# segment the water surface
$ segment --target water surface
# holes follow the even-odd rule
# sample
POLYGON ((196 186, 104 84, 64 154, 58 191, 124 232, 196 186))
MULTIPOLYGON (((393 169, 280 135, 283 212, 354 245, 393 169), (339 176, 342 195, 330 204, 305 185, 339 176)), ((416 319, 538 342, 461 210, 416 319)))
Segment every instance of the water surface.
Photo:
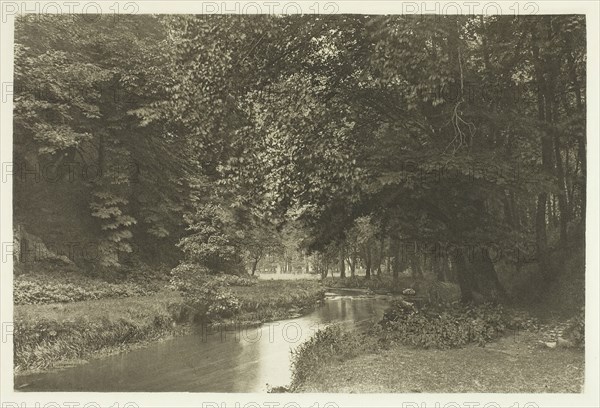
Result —
POLYGON ((381 317, 389 302, 385 297, 337 295, 328 297, 320 307, 312 313, 299 318, 263 324, 259 327, 212 332, 201 330, 194 334, 178 337, 125 353, 94 360, 82 365, 58 371, 15 377, 15 389, 22 391, 148 392, 152 391, 197 392, 265 392, 268 384, 274 386, 289 385, 291 378, 291 351, 314 334, 316 330, 334 322, 340 322, 352 326, 359 326, 381 317))

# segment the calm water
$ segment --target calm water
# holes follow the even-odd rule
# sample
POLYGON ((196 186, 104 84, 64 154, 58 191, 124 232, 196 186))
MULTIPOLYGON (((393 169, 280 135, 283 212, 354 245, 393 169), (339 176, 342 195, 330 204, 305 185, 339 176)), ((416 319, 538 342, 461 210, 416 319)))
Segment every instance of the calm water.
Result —
POLYGON ((86 364, 60 371, 15 377, 15 388, 21 391, 119 391, 127 392, 146 391, 236 392, 262 392, 267 390, 267 386, 281 386, 289 384, 291 377, 290 364, 291 356, 290 351, 312 336, 315 331, 333 322, 343 322, 354 327, 381 317, 389 301, 383 297, 333 296, 327 298, 322 306, 309 315, 300 318, 270 323, 258 327, 235 330, 212 332, 200 330, 195 334, 179 337, 137 350, 92 361, 86 364))

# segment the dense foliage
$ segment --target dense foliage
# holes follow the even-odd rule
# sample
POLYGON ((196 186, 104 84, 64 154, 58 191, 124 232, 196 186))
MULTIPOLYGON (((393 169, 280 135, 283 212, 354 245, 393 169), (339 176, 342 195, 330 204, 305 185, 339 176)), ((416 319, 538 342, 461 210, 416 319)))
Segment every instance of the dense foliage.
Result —
POLYGON ((176 85, 168 90, 171 99, 152 113, 193 131, 203 173, 216 190, 199 201, 196 212, 201 214, 224 200, 231 204, 218 234, 201 234, 202 239, 227 237, 222 251, 230 251, 236 237, 230 231, 233 225, 239 237, 255 217, 279 224, 295 220, 304 226, 306 248, 331 259, 320 261, 325 274, 337 262, 342 275, 363 265, 367 275, 380 270, 385 258, 394 277, 409 268, 416 277, 424 273, 460 284, 463 300, 472 300, 476 291, 498 299, 506 294, 493 265, 499 258, 518 265, 537 258, 540 282, 551 281, 561 268, 561 252, 580 239, 585 211, 584 177, 585 141, 583 124, 585 43, 585 22, 577 16, 546 16, 542 18, 482 17, 341 16, 314 19, 306 16, 250 17, 236 21, 236 33, 230 29, 232 21, 223 16, 207 19, 185 16, 166 19, 167 28, 176 40, 171 59, 176 85), (416 248, 407 253, 406 242, 416 248), (197 42, 199 34, 208 41, 197 42))
MULTIPOLYGON (((586 21, 583 15, 501 16, 411 15, 168 15, 100 16, 92 21, 76 15, 23 16, 16 19, 14 86, 14 219, 17 255, 15 283, 15 363, 17 370, 48 368, 58 361, 78 358, 173 333, 180 322, 197 321, 224 326, 293 318, 320 303, 325 287, 364 288, 374 292, 407 292, 412 304, 398 300, 367 333, 329 326, 295 350, 293 388, 311 378, 319 366, 402 345, 405 350, 450 349, 486 344, 508 330, 527 330, 543 350, 585 344, 584 290, 587 156, 586 125, 586 21), (527 300, 529 309, 565 310, 571 319, 558 326, 502 306, 504 300, 527 300), (258 281, 253 275, 270 273, 319 273, 323 281, 258 281), (68 277, 58 272, 62 267, 75 269, 68 277)), ((474 377, 485 360, 467 362, 474 377)))
POLYGON ((76 219, 57 217, 61 229, 67 230, 75 222, 90 229, 82 231, 75 225, 76 236, 61 236, 56 242, 96 240, 94 262, 105 267, 119 267, 127 254, 136 253, 148 259, 158 250, 165 258, 172 249, 172 234, 177 235, 182 223, 178 209, 181 205, 178 180, 185 166, 181 158, 182 149, 164 126, 157 124, 146 126, 134 113, 148 104, 159 99, 167 78, 160 68, 165 58, 161 51, 166 35, 154 17, 148 16, 97 19, 92 23, 83 16, 56 16, 38 18, 21 17, 16 25, 15 74, 15 160, 18 169, 15 180, 16 220, 47 234, 27 213, 28 201, 47 202, 48 208, 61 207, 61 192, 75 200, 76 219))
POLYGON ((383 331, 381 338, 383 342, 388 343, 396 341, 404 344, 426 348, 432 347, 439 348, 459 347, 472 343, 483 345, 502 334, 509 323, 501 307, 489 304, 473 307, 457 306, 440 309, 436 308, 418 308, 411 304, 403 301, 398 301, 385 313, 380 325, 383 331))
POLYGON ((75 271, 54 271, 49 273, 38 272, 18 275, 14 276, 13 293, 14 303, 19 305, 63 303, 114 298, 121 298, 151 295, 163 290, 166 282, 161 277, 161 272, 144 270, 124 276, 120 274, 116 280, 108 282, 104 279, 94 278, 80 274, 75 271))
MULTIPOLYGON (((457 284, 463 301, 503 299, 509 295, 498 273, 499 265, 518 270, 534 262, 537 271, 524 285, 542 294, 565 268, 565 254, 584 243, 586 204, 586 68, 585 17, 576 15, 516 16, 308 16, 144 15, 100 18, 91 22, 74 16, 48 16, 39 21, 22 16, 16 23, 14 141, 15 161, 20 164, 15 186, 15 221, 49 241, 97 239, 97 257, 80 263, 84 270, 118 270, 133 262, 168 261, 182 291, 216 301, 214 290, 198 282, 195 274, 237 274, 270 269, 275 258, 285 271, 350 274, 386 275, 398 280, 401 274, 457 284), (69 208, 63 218, 45 217, 46 213, 61 212, 69 208), (42 212, 31 203, 44 203, 42 212)), ((235 299, 227 295, 218 301, 235 310, 235 299)))
POLYGON ((172 271, 171 285, 181 293, 187 305, 195 310, 196 316, 201 319, 213 319, 223 317, 230 317, 236 314, 240 309, 240 302, 227 288, 227 280, 216 279, 208 273, 208 269, 203 269, 193 264, 181 264, 172 271))

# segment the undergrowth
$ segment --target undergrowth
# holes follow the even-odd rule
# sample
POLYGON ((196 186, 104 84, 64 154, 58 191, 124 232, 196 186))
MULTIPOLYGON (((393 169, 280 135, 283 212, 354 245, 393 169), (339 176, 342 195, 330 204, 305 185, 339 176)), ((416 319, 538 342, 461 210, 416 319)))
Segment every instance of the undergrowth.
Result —
POLYGON ((375 343, 372 338, 358 332, 345 330, 341 325, 334 324, 316 332, 314 336, 296 349, 292 351, 292 381, 289 389, 293 390, 305 381, 308 380, 318 367, 325 363, 333 361, 343 361, 354 357, 369 349, 374 349, 375 343))
POLYGON ((376 327, 380 340, 383 344, 398 343, 424 348, 447 348, 458 347, 473 343, 483 345, 502 334, 511 324, 501 305, 485 304, 476 306, 455 304, 446 306, 442 308, 429 306, 418 308, 407 302, 400 300, 393 303, 376 327))
POLYGON ((175 321, 186 317, 180 299, 172 293, 159 296, 47 305, 38 305, 16 306, 15 311, 14 338, 14 357, 15 371, 46 369, 52 367, 55 363, 86 358, 95 353, 161 337, 173 333, 177 327, 175 321))

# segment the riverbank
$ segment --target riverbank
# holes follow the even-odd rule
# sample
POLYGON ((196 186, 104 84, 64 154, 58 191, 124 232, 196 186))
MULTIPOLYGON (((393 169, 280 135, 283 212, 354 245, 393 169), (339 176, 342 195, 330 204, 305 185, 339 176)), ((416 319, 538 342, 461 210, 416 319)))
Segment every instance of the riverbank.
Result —
POLYGON ((525 332, 503 337, 482 347, 475 345, 469 345, 463 348, 442 350, 418 348, 396 345, 388 349, 368 349, 368 345, 363 345, 362 350, 350 358, 325 361, 315 367, 310 376, 297 385, 294 392, 329 393, 467 393, 512 393, 516 392, 529 393, 577 393, 583 390, 585 354, 581 348, 548 348, 539 344, 534 333, 525 332))
POLYGON ((584 310, 569 318, 536 318, 528 310, 504 307, 496 304, 470 305, 420 306, 401 300, 394 300, 378 323, 360 330, 348 330, 339 326, 331 326, 321 330, 294 352, 293 367, 293 379, 289 389, 295 392, 340 393, 352 392, 403 393, 426 392, 444 393, 455 392, 525 392, 529 393, 550 392, 581 392, 584 380, 585 342, 584 310))
POLYGON ((433 302, 437 302, 450 303, 460 298, 460 290, 457 284, 416 278, 404 275, 394 278, 388 275, 382 276, 373 275, 369 278, 362 276, 353 276, 342 278, 326 278, 322 280, 323 285, 327 288, 334 290, 349 290, 366 291, 370 293, 396 295, 401 294, 407 289, 412 289, 423 298, 433 302))
MULTIPOLYGON (((192 326, 190 322, 192 314, 176 291, 164 290, 147 296, 135 296, 113 299, 88 300, 79 302, 27 305, 15 305, 14 350, 15 374, 22 374, 52 370, 80 364, 86 360, 137 348, 149 343, 188 333, 192 326)), ((234 317, 209 322, 209 326, 220 327, 254 325, 270 321, 295 317, 311 311, 323 298, 324 290, 318 281, 259 281, 253 286, 233 286, 229 288, 240 301, 241 309, 234 317)))

